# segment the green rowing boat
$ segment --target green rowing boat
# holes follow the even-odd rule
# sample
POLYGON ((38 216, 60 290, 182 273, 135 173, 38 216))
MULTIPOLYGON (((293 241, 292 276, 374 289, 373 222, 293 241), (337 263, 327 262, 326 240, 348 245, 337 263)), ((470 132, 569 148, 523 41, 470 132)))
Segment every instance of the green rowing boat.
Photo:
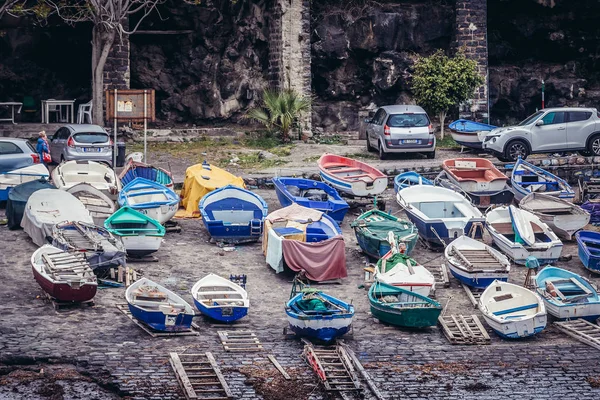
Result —
POLYGON ((389 232, 393 233, 397 243, 404 243, 406 246, 406 254, 410 254, 418 239, 418 230, 412 222, 405 221, 377 209, 373 209, 360 215, 351 225, 354 230, 359 245, 363 251, 370 256, 376 259, 380 258, 390 251, 391 247, 388 240, 389 232))
POLYGON ((370 307, 373 317, 390 324, 410 328, 423 328, 437 325, 437 320, 442 310, 441 304, 427 297, 404 289, 379 282, 375 282, 371 287, 368 294, 370 303, 370 307))

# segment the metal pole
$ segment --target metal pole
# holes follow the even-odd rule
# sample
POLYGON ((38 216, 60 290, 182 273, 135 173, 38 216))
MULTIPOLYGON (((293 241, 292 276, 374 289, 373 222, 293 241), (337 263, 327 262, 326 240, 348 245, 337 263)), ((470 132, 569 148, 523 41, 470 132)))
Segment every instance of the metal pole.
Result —
POLYGON ((545 107, 545 83, 543 79, 542 80, 542 93, 541 108, 544 109, 545 107))
POLYGON ((147 92, 148 91, 144 90, 144 162, 148 164, 147 157, 147 92))
POLYGON ((113 154, 113 169, 116 169, 117 147, 117 116, 118 112, 117 109, 118 105, 117 100, 117 90, 115 87, 114 92, 114 133, 113 154))

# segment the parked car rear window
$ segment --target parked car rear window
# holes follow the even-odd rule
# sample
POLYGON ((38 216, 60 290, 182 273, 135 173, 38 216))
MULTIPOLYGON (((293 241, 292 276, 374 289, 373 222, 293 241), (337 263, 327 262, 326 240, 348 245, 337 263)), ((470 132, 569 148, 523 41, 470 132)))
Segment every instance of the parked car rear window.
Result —
POLYGON ((38 152, 37 151, 34 147, 31 142, 27 141, 26 143, 29 149, 34 153, 38 152))
POLYGON ((96 143, 103 143, 108 142, 109 139, 107 134, 99 132, 92 132, 88 133, 78 133, 73 136, 74 140, 79 143, 93 144, 96 143))
POLYGON ((13 143, 9 142, 0 142, 0 154, 16 154, 23 153, 23 152, 18 146, 13 143))
POLYGON ((523 126, 528 125, 536 120, 543 114, 543 111, 539 111, 535 113, 528 117, 520 123, 519 122, 518 126, 523 126))
POLYGON ((425 127, 429 125, 429 120, 427 114, 392 114, 387 121, 387 125, 391 127, 425 127))
POLYGON ((577 112, 569 112, 569 122, 573 122, 582 121, 588 120, 590 118, 592 114, 591 112, 586 112, 581 111, 577 112))

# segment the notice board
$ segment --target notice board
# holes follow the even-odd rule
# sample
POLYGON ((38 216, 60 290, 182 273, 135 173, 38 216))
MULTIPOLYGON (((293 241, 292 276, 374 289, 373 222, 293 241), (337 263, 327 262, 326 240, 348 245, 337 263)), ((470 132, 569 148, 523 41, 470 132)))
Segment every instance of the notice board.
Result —
POLYGON ((108 121, 114 121, 116 116, 117 121, 138 122, 143 122, 145 118, 148 121, 155 122, 155 93, 154 89, 124 89, 116 91, 116 108, 115 105, 115 90, 106 90, 106 113, 108 121), (144 119, 144 97, 146 97, 146 116, 144 119))

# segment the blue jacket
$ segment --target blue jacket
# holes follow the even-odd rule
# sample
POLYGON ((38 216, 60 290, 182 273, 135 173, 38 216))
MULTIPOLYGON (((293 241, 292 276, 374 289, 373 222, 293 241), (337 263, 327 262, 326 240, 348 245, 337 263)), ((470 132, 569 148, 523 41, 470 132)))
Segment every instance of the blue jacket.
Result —
POLYGON ((36 148, 37 153, 41 154, 45 153, 49 153, 49 151, 47 143, 42 137, 38 138, 36 148))

